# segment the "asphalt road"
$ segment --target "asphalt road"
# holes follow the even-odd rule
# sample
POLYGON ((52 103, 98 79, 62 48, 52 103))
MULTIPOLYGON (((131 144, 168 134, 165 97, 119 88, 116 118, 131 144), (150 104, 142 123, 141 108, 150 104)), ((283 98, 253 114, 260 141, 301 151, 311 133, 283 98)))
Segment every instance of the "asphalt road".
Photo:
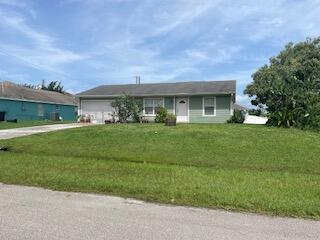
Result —
POLYGON ((270 217, 251 214, 235 213, 226 211, 170 206, 147 203, 130 199, 90 194, 61 192, 32 187, 28 187, 0 184, 0 239, 31 239, 35 240, 52 239, 144 239, 157 239, 161 240, 170 239, 233 239, 242 240, 257 239, 261 240, 268 239, 272 240, 281 239, 320 239, 320 222, 308 220, 270 217))
POLYGON ((47 125, 30 127, 26 127, 10 129, 0 130, 0 139, 7 139, 24 136, 40 133, 48 132, 73 128, 84 126, 83 124, 73 123, 69 124, 59 124, 47 125))

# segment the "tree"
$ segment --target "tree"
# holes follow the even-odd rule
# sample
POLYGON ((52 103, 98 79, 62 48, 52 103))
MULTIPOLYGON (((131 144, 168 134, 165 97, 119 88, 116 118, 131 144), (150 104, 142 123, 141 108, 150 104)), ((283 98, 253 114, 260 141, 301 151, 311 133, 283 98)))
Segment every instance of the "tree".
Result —
POLYGON ((311 39, 296 44, 290 43, 286 45, 284 50, 280 52, 277 56, 271 58, 269 64, 265 65, 253 74, 253 82, 247 86, 244 92, 253 98, 252 104, 266 109, 269 114, 269 123, 273 125, 288 127, 313 128, 320 128, 320 37, 319 38, 311 39))
POLYGON ((63 88, 64 88, 61 84, 61 82, 56 81, 52 81, 46 86, 43 82, 42 87, 43 90, 53 91, 57 92, 62 93, 64 92, 63 88))
POLYGON ((38 86, 30 84, 24 83, 26 84, 20 84, 21 86, 32 89, 38 89, 38 86))
POLYGON ((129 95, 123 95, 123 96, 116 98, 112 103, 112 107, 115 109, 116 115, 119 119, 120 122, 124 123, 128 121, 131 117, 134 121, 138 121, 139 115, 141 112, 143 108, 141 101, 136 100, 135 98, 129 95))
POLYGON ((264 109, 260 108, 256 109, 249 109, 248 112, 249 115, 260 116, 264 116, 265 118, 266 114, 266 112, 265 114, 264 109))

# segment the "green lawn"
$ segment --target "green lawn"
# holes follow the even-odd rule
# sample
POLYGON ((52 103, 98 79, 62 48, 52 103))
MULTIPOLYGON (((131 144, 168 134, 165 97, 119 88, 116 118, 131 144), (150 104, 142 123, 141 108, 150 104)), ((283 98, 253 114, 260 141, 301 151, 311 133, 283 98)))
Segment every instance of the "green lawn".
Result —
POLYGON ((7 122, 0 122, 0 130, 7 129, 17 128, 24 127, 28 127, 44 125, 57 124, 68 123, 72 123, 70 122, 49 121, 18 121, 17 123, 7 122))
POLYGON ((136 198, 150 201, 202 207, 218 208, 280 215, 320 219, 320 134, 292 129, 282 129, 260 126, 237 125, 183 124, 173 127, 151 124, 125 124, 95 126, 73 129, 1 141, 0 145, 7 145, 11 147, 11 152, 0 152, 0 182, 15 184, 31 185, 66 191, 95 192, 136 198))

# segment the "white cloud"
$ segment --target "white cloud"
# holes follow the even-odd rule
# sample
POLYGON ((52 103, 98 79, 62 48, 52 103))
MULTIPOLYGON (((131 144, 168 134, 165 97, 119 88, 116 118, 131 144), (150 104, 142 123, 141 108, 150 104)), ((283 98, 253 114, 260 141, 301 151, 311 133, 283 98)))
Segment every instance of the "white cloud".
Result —
POLYGON ((11 73, 3 69, 0 69, 0 81, 9 80, 9 81, 13 81, 21 83, 26 83, 26 78, 27 80, 30 76, 27 74, 11 73))
MULTIPOLYGON (((303 24, 309 26, 306 22, 313 22, 302 16, 303 21, 295 26, 289 22, 293 20, 299 12, 296 8, 302 5, 295 3, 289 4, 283 0, 275 2, 255 1, 239 1, 235 2, 225 1, 163 1, 155 6, 153 2, 143 0, 138 2, 126 1, 124 5, 120 5, 124 10, 127 6, 129 10, 122 12, 126 17, 117 14, 107 7, 109 3, 118 1, 109 1, 97 4, 86 5, 81 15, 84 24, 88 30, 93 29, 93 39, 98 40, 94 51, 99 53, 102 59, 109 63, 102 62, 93 57, 90 64, 94 65, 99 73, 94 75, 100 78, 113 79, 127 79, 134 75, 140 75, 147 81, 164 81, 188 78, 189 74, 199 79, 237 79, 240 93, 251 80, 251 74, 269 58, 263 53, 255 52, 251 54, 246 53, 250 41, 265 41, 288 35, 292 29, 303 24), (215 74, 213 67, 217 65, 222 66, 234 62, 238 63, 237 70, 228 70, 224 73, 215 74), (213 72, 204 74, 202 70, 211 67, 213 72), (171 49, 171 45, 175 45, 173 52, 166 53, 167 49, 171 49), (191 43, 184 44, 185 39, 192 39, 191 43), (155 43, 150 44, 149 39, 155 43), (248 62, 248 66, 243 65, 248 62)), ((306 8, 310 7, 312 1, 308 1, 306 8)), ((320 11, 313 9, 312 14, 320 11)), ((278 47, 284 44, 279 42, 278 47)), ((304 34, 301 30, 300 37, 304 34)))
POLYGON ((25 8, 26 7, 26 3, 22 0, 0 0, 0 5, 5 5, 13 7, 25 8))
POLYGON ((4 27, 8 29, 9 28, 12 32, 13 30, 23 34, 28 38, 32 40, 33 40, 35 45, 39 45, 43 47, 51 47, 54 41, 54 38, 53 38, 47 34, 37 31, 30 27, 25 23, 25 19, 23 17, 15 15, 11 15, 11 16, 2 11, 0 11, 1 15, 0 18, 2 23, 0 24, 4 27))
POLYGON ((0 54, 13 58, 35 69, 54 72, 60 74, 67 75, 62 65, 77 61, 85 58, 85 57, 76 53, 60 48, 56 46, 56 39, 48 34, 37 30, 27 25, 26 21, 22 16, 15 14, 10 14, 0 9, 0 27, 5 31, 15 32, 23 35, 26 39, 30 40, 32 45, 27 47, 20 44, 11 43, 7 43, 3 41, 0 41, 0 54))
MULTIPOLYGON (((295 1, 283 0, 274 1, 252 0, 227 1, 217 0, 164 0, 160 1, 140 0, 64 0, 50 11, 57 11, 64 19, 64 24, 53 22, 47 30, 38 22, 47 22, 43 18, 46 12, 38 12, 41 8, 34 9, 24 1, 0 0, 0 33, 13 33, 10 40, 0 36, 0 53, 14 60, 21 65, 37 69, 50 76, 57 74, 62 79, 68 79, 70 89, 80 90, 110 81, 109 83, 133 81, 132 75, 141 75, 142 82, 156 82, 200 79, 236 79, 240 96, 245 86, 251 81, 251 75, 283 47, 286 42, 302 40, 309 36, 320 35, 320 0, 295 1), (70 45, 73 50, 65 48, 70 45), (67 11, 70 7, 74 11, 67 11), (74 35, 79 38, 79 43, 74 35)), ((43 7, 41 11, 48 11, 47 7, 43 7)), ((36 3, 38 7, 45 3, 36 3)))
POLYGON ((200 17, 206 13, 221 1, 217 1, 197 0, 193 1, 193 0, 187 1, 178 1, 178 7, 173 9, 175 11, 167 12, 169 11, 162 12, 156 16, 160 20, 162 26, 157 27, 152 35, 159 35, 167 33, 174 30, 178 27, 189 23, 200 17))
POLYGON ((250 108, 254 108, 254 107, 251 103, 251 99, 246 95, 236 95, 236 103, 237 103, 243 106, 250 108))
POLYGON ((71 52, 63 50, 52 48, 46 48, 48 49, 41 48, 31 49, 24 47, 20 47, 15 45, 5 44, 0 42, 0 54, 4 55, 8 57, 14 58, 18 60, 24 64, 26 64, 31 67, 39 70, 48 71, 64 75, 68 75, 63 68, 62 65, 82 59, 81 57, 71 52))
POLYGON ((184 52, 188 55, 187 56, 195 60, 203 61, 207 60, 206 61, 210 59, 210 58, 207 54, 206 52, 194 49, 195 50, 190 50, 188 49, 184 52))

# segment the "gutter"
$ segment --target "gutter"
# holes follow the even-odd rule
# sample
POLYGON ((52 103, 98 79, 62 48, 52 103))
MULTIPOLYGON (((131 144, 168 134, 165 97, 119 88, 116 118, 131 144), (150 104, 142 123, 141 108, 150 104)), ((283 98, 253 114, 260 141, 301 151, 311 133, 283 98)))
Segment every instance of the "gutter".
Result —
POLYGON ((58 105, 73 106, 77 106, 77 104, 65 103, 52 102, 44 101, 33 100, 27 99, 11 98, 4 97, 0 97, 0 99, 7 100, 16 101, 31 102, 40 103, 49 104, 58 105))
MULTIPOLYGON (((209 95, 226 95, 235 94, 235 92, 221 92, 217 93, 197 93, 193 94, 187 93, 183 93, 157 94, 148 94, 136 95, 132 95, 130 96, 137 97, 147 97, 170 96, 190 96, 209 95)), ((75 95, 76 98, 113 98, 123 96, 124 94, 120 94, 115 95, 75 95)))

